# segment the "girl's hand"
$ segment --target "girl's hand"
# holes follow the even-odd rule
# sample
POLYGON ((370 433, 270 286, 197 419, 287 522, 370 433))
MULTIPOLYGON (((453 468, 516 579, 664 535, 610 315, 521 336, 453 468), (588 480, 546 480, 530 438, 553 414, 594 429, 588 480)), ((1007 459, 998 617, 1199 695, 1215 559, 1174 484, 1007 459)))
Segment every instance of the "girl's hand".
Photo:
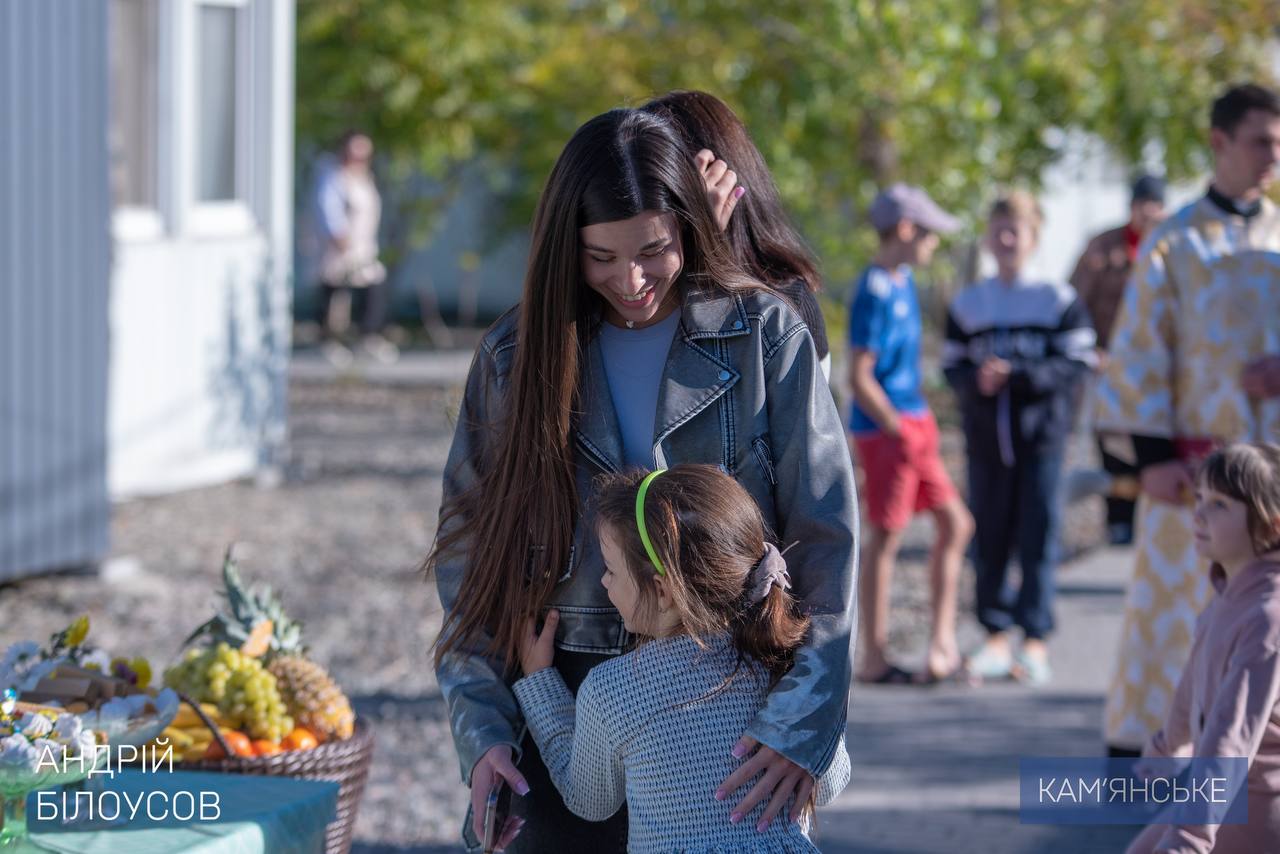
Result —
POLYGON ((737 186, 737 174, 730 169, 725 161, 717 159, 713 152, 707 149, 702 149, 695 156, 695 162, 707 188, 708 199, 720 230, 724 231, 739 200, 746 192, 746 187, 737 186))
POLYGON ((745 757, 753 748, 759 748, 742 766, 728 777, 715 793, 716 800, 723 800, 763 770, 764 776, 733 809, 730 821, 736 824, 756 806, 768 797, 769 803, 756 828, 758 832, 764 832, 791 796, 795 796, 789 819, 794 822, 799 819, 815 785, 814 778, 803 768, 767 746, 762 746, 750 736, 743 736, 732 751, 737 758, 745 757))
POLYGON ((559 618, 558 610, 552 609, 547 614, 541 634, 536 632, 536 623, 533 617, 526 621, 526 629, 519 646, 520 660, 523 672, 527 676, 537 671, 552 666, 554 651, 554 640, 559 618))
MULTIPOLYGON (((528 794, 530 787, 511 761, 511 747, 507 745, 495 745, 483 754, 473 768, 471 778, 472 829, 477 839, 483 840, 486 805, 489 794, 501 777, 513 791, 521 796, 528 794)), ((523 823, 516 819, 510 820, 503 830, 499 848, 505 847, 519 830, 519 826, 512 827, 513 821, 523 823)))

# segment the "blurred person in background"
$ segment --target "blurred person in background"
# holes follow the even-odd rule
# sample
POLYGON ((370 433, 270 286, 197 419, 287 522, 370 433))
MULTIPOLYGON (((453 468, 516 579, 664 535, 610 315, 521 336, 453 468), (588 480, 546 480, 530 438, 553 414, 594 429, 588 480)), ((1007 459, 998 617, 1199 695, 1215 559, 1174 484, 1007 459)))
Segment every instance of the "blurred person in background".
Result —
POLYGON ((1060 508, 1056 489, 1072 423, 1076 386, 1096 363, 1096 337, 1084 305, 1067 283, 1027 280, 1022 271, 1037 247, 1043 216, 1037 200, 1026 192, 1014 191, 996 200, 989 216, 986 243, 997 264, 997 274, 958 293, 949 309, 943 353, 943 369, 957 396, 962 414, 968 459, 969 503, 976 521, 975 557, 978 619, 989 635, 981 647, 965 661, 972 679, 1016 677, 1037 685, 1051 679, 1046 640, 1053 629, 1054 563, 1060 508), (1022 578, 1016 593, 1009 582, 1008 561, 1016 550, 1022 578), (1021 647, 1015 654, 1009 634, 1015 626, 1024 632, 1021 647))
MULTIPOLYGON (((1129 220, 1123 225, 1103 232, 1089 241, 1070 278, 1070 282, 1087 308, 1098 337, 1099 371, 1106 368, 1107 352, 1115 317, 1142 241, 1152 228, 1165 218, 1165 183, 1155 175, 1143 174, 1132 185, 1129 220)), ((1112 545, 1129 545, 1133 539, 1134 500, 1112 495, 1106 498, 1108 539, 1112 545)), ((1107 437, 1097 432, 1095 437, 1105 471, 1114 477, 1136 477, 1137 472, 1132 459, 1122 459, 1109 450, 1107 437)))
POLYGON ((824 318, 816 296, 822 285, 816 258, 789 221, 764 158, 753 142, 744 124, 726 103, 709 93, 698 91, 673 91, 651 101, 641 109, 665 115, 679 128, 708 187, 709 200, 739 265, 753 278, 780 294, 795 306, 809 328, 824 375, 829 379, 831 362, 824 318))
POLYGON ((1105 738, 1112 756, 1135 755, 1164 721, 1179 673, 1188 658, 1196 618, 1210 597, 1210 586, 1194 548, 1192 509, 1195 466, 1217 446, 1232 441, 1280 441, 1280 212, 1264 195, 1280 164, 1280 96, 1261 86, 1246 84, 1229 89, 1211 105, 1209 138, 1215 167, 1207 193, 1156 227, 1145 241, 1120 307, 1110 344, 1110 361, 1096 393, 1095 429, 1127 436, 1140 472, 1142 493, 1137 508, 1135 566, 1126 597, 1124 624, 1105 711, 1105 738))
POLYGON ((382 335, 388 306, 386 271, 379 259, 378 234, 381 215, 381 200, 370 166, 374 146, 368 134, 349 130, 337 144, 337 161, 319 171, 315 194, 316 220, 321 246, 319 266, 319 319, 323 336, 322 352, 337 367, 346 367, 353 362, 351 326, 354 321, 361 336, 359 344, 371 357, 388 364, 398 359, 398 349, 382 335))
POLYGON ((862 653, 858 680, 876 684, 931 683, 951 676, 962 664, 956 638, 957 585, 965 550, 973 534, 974 520, 951 482, 940 456, 938 427, 922 392, 920 368, 921 319, 912 267, 929 264, 939 241, 937 234, 955 232, 959 221, 936 205, 923 189, 898 184, 876 195, 868 214, 879 237, 879 252, 858 280, 849 315, 849 380, 854 399, 850 422, 850 445, 864 472, 863 490, 871 529, 859 583, 862 653), (935 519, 936 533, 930 560, 932 630, 923 672, 916 674, 890 663, 887 657, 890 579, 904 530, 913 515, 928 511, 935 519))

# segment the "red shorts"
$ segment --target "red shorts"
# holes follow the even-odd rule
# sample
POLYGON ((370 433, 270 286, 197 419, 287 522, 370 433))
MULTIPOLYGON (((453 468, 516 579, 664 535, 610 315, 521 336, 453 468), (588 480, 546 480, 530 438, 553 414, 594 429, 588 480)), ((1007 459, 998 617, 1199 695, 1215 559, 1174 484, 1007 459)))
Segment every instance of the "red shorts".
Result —
POLYGON ((881 433, 862 434, 851 437, 857 458, 864 473, 862 494, 867 506, 868 518, 873 525, 886 531, 898 531, 906 526, 913 514, 938 508, 956 497, 957 493, 940 457, 938 428, 932 413, 927 413, 899 416, 900 438, 895 439, 881 433))

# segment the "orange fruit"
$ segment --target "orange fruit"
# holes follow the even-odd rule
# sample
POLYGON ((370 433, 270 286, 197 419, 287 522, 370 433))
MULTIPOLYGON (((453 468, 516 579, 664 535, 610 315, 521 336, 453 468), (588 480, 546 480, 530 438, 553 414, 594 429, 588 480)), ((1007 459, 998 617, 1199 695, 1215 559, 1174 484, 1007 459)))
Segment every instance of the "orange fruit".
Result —
POLYGON ((298 725, 280 742, 284 750, 308 750, 317 747, 319 742, 315 735, 307 728, 298 725))
MULTIPOLYGON (((241 757, 251 757, 255 755, 254 750, 249 737, 242 732, 234 730, 224 730, 221 734, 235 755, 241 757)), ((224 758, 224 754, 217 741, 213 740, 206 751, 205 758, 217 759, 224 758)))
POLYGON ((280 744, 266 739, 252 740, 252 746, 255 756, 264 756, 276 754, 283 752, 283 749, 280 744))

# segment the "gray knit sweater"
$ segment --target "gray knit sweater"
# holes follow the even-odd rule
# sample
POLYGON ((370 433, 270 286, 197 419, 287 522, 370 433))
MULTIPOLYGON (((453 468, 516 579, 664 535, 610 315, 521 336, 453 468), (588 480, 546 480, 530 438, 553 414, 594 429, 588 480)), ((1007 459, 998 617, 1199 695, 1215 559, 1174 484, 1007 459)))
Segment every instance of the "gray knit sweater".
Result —
MULTIPOLYGON (((760 804, 737 825, 729 823, 731 810, 756 780, 721 801, 714 800, 715 789, 742 763, 730 751, 763 706, 768 692, 768 676, 759 664, 749 663, 724 688, 719 688, 735 666, 737 654, 726 634, 712 639, 701 650, 690 636, 684 635, 654 641, 592 669, 581 686, 576 701, 554 667, 540 670, 516 682, 513 689, 550 775, 570 810, 587 820, 604 820, 624 803, 628 804, 630 852, 817 852, 803 828, 782 818, 774 820, 764 834, 755 830, 767 804, 760 804)), ((832 760, 816 787, 817 804, 825 805, 846 786, 851 772, 842 734, 832 760)))

